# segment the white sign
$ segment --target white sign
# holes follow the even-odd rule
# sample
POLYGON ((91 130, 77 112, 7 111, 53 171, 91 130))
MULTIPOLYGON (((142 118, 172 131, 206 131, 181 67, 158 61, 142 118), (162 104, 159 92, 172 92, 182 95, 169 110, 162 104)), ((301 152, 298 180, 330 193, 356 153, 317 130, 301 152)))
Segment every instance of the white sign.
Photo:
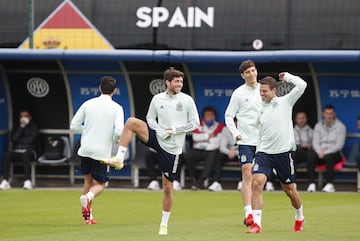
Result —
POLYGON ((169 28, 177 27, 188 28, 201 28, 203 23, 212 28, 214 27, 214 7, 208 7, 206 12, 202 11, 199 7, 188 7, 186 12, 183 12, 180 7, 176 7, 175 11, 171 15, 168 9, 164 7, 152 7, 154 8, 146 7, 141 7, 136 11, 136 15, 138 19, 136 25, 141 28, 147 28, 149 27, 158 28, 161 24, 166 23, 169 28))
MULTIPOLYGON (((101 93, 99 89, 100 88, 94 87, 80 87, 80 95, 83 96, 99 96, 101 93)), ((120 95, 120 91, 119 88, 116 88, 116 90, 114 94, 115 95, 120 95)))
POLYGON ((331 89, 330 88, 329 93, 330 98, 360 98, 360 90, 354 89, 331 89))
POLYGON ((149 89, 152 95, 155 95, 165 91, 166 89, 166 85, 163 79, 155 79, 151 81, 149 85, 149 89))
POLYGON ((256 50, 261 50, 263 47, 263 43, 261 39, 255 39, 252 44, 253 48, 256 50))
POLYGON ((228 89, 212 88, 205 88, 203 92, 205 97, 219 97, 226 96, 228 97, 232 95, 233 91, 233 89, 228 89))
POLYGON ((34 78, 29 79, 27 83, 27 89, 32 96, 40 98, 46 96, 49 92, 49 84, 43 79, 38 77, 34 77, 34 78))

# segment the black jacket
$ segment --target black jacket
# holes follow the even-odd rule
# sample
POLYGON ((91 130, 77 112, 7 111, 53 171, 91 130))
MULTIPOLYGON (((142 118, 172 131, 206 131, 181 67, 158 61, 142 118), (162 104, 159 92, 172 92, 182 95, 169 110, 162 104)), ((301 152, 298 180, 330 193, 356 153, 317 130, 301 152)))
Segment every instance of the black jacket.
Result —
POLYGON ((30 121, 29 124, 24 127, 18 126, 17 128, 13 129, 10 138, 10 140, 12 144, 12 149, 21 149, 32 150, 36 150, 37 144, 38 142, 39 130, 36 124, 32 121, 30 121))

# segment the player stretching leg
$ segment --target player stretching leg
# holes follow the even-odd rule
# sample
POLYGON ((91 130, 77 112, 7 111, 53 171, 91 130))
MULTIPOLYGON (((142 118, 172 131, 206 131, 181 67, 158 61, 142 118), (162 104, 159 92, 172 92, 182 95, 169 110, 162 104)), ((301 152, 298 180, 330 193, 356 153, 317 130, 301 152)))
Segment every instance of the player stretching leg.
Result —
POLYGON ((164 72, 164 80, 167 88, 165 92, 155 95, 150 104, 146 118, 148 123, 136 118, 129 118, 126 122, 120 141, 118 152, 116 157, 102 161, 106 164, 116 167, 123 161, 128 146, 135 134, 144 144, 156 150, 159 158, 159 167, 162 173, 163 192, 164 194, 162 204, 162 217, 158 234, 163 236, 168 234, 167 228, 173 202, 173 182, 176 177, 176 173, 180 163, 179 157, 182 152, 186 133, 195 129, 199 124, 199 117, 194 100, 188 95, 181 92, 184 74, 180 71, 170 68, 164 72))

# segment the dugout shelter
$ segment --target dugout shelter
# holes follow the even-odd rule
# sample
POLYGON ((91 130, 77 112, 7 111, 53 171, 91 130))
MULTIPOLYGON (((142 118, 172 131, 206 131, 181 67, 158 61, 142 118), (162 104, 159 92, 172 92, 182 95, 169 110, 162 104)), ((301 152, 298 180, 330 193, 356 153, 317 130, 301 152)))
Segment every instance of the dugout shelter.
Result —
MULTIPOLYGON (((0 176, 2 172, 3 153, 8 149, 8 133, 18 121, 18 110, 28 108, 41 129, 41 133, 44 137, 53 134, 68 136, 73 147, 79 137, 72 134, 69 129, 70 122, 75 112, 86 99, 99 95, 98 86, 100 78, 105 75, 112 75, 117 81, 119 90, 113 99, 123 106, 126 118, 132 115, 144 120, 152 95, 162 92, 165 88, 162 78, 163 70, 172 66, 185 72, 184 92, 193 96, 200 112, 203 107, 210 104, 214 106, 218 113, 219 121, 224 121, 223 115, 233 89, 243 83, 238 70, 241 60, 252 59, 257 65, 260 78, 267 75, 276 77, 279 72, 286 71, 299 75, 308 83, 307 89, 294 108, 294 112, 305 109, 309 117, 309 123, 312 127, 321 117, 321 107, 329 102, 335 106, 337 116, 346 125, 348 134, 344 154, 348 155, 352 146, 359 138, 356 123, 357 118, 360 114, 360 50, 313 50, 237 51, 202 51, 180 50, 112 50, 95 51, 77 50, 34 50, 0 49, 0 176)), ((136 151, 133 144, 130 149, 129 164, 123 171, 112 171, 110 175, 125 178, 131 177, 131 163, 136 151)), ((286 93, 292 86, 279 86, 279 95, 286 93)))

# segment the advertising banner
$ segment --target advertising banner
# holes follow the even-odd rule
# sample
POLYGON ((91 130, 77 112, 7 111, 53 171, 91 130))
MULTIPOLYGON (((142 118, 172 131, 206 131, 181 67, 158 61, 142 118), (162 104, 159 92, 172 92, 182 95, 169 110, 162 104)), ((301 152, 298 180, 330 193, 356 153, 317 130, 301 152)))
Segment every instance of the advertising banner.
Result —
POLYGON ((8 137, 8 112, 6 94, 5 88, 5 84, 3 79, 0 74, 0 124, 0 174, 1 176, 3 172, 2 167, 3 169, 3 164, 2 159, 3 161, 4 152, 6 151, 8 142, 7 143, 8 137))

